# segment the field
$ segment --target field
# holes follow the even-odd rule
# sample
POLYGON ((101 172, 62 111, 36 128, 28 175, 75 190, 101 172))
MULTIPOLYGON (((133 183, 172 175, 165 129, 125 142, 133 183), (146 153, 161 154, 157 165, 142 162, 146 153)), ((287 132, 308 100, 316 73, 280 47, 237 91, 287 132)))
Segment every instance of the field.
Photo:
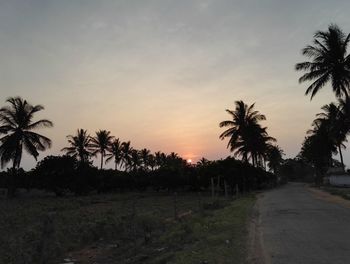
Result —
POLYGON ((213 199, 203 194, 193 193, 166 194, 158 193, 131 193, 127 194, 98 195, 82 197, 56 198, 52 197, 30 198, 19 198, 12 200, 0 200, 0 209, 2 213, 0 220, 0 264, 49 263, 82 263, 86 264, 137 263, 243 263, 245 258, 247 232, 246 227, 247 218, 255 199, 254 195, 245 196, 235 200, 226 200, 222 198, 213 199))

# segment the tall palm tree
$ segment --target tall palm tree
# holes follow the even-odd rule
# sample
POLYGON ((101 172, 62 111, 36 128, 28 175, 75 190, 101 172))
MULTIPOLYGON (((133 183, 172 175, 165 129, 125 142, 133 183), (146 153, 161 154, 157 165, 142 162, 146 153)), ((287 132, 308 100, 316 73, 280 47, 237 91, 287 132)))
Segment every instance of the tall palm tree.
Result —
POLYGON ((151 153, 152 154, 149 154, 147 159, 148 161, 148 165, 150 168, 152 172, 156 166, 156 162, 155 155, 151 153))
POLYGON ((103 165, 103 161, 106 154, 106 151, 108 151, 112 141, 114 137, 111 135, 110 131, 103 130, 99 130, 98 132, 97 130, 95 137, 92 137, 90 147, 92 151, 92 154, 95 155, 98 153, 100 154, 101 158, 100 168, 102 171, 103 165))
POLYGON ((0 130, 4 135, 0 140, 0 144, 1 167, 3 168, 8 162, 12 161, 12 167, 15 169, 19 169, 22 157, 23 148, 32 156, 37 159, 39 152, 51 147, 51 140, 48 138, 32 131, 38 128, 48 127, 52 127, 53 123, 49 120, 43 119, 33 122, 34 114, 44 109, 43 105, 36 105, 34 106, 30 104, 25 100, 20 97, 13 97, 5 100, 11 105, 0 108, 0 130))
POLYGON ((330 132, 329 126, 323 122, 319 123, 314 121, 313 125, 313 129, 307 132, 308 135, 303 142, 301 150, 298 156, 306 161, 311 163, 315 169, 316 175, 316 183, 320 183, 322 178, 328 167, 332 165, 332 153, 336 153, 337 149, 333 141, 329 136, 330 132))
POLYGON ((130 144, 130 141, 126 141, 128 142, 123 142, 121 145, 122 159, 123 165, 125 170, 128 171, 130 169, 131 163, 131 154, 132 148, 130 144))
POLYGON ((105 155, 109 158, 106 159, 106 163, 113 159, 114 159, 115 165, 115 170, 117 170, 118 166, 122 161, 122 152, 121 143, 119 139, 117 137, 111 144, 109 149, 109 153, 105 155))
POLYGON ((44 107, 40 105, 32 105, 20 97, 11 97, 5 101, 11 105, 0 108, 0 133, 5 134, 4 136, 0 138, 0 147, 1 167, 3 168, 8 162, 12 161, 13 174, 9 187, 8 194, 10 197, 14 195, 15 189, 15 171, 20 167, 23 151, 23 147, 36 160, 39 155, 39 151, 43 151, 51 147, 51 139, 32 131, 38 128, 52 127, 53 123, 49 120, 43 119, 34 122, 33 119, 35 113, 44 109, 44 107))
POLYGON ((350 97, 345 97, 347 98, 342 98, 338 100, 339 102, 339 103, 338 107, 341 115, 341 119, 343 119, 344 124, 344 128, 346 132, 346 134, 348 134, 350 130, 350 97))
POLYGON ((344 164, 342 152, 342 148, 346 148, 343 142, 346 142, 346 135, 348 131, 345 120, 346 117, 339 107, 333 103, 325 105, 321 108, 324 112, 318 113, 316 116, 318 117, 314 120, 314 124, 318 124, 319 127, 322 124, 328 127, 330 141, 331 139, 333 143, 338 149, 339 154, 341 161, 342 166, 344 170, 344 164))
POLYGON ((68 143, 71 145, 68 147, 66 147, 61 150, 62 151, 66 152, 66 154, 73 157, 77 157, 81 163, 83 163, 88 162, 91 155, 90 147, 91 139, 90 135, 88 135, 87 130, 82 129, 78 129, 76 134, 75 136, 71 135, 67 135, 68 143))
POLYGON ((311 85, 307 88, 305 95, 311 94, 311 100, 323 86, 330 82, 335 95, 339 98, 343 96, 347 97, 349 96, 350 74, 350 56, 347 52, 347 48, 350 38, 350 34, 345 34, 336 24, 331 24, 326 31, 317 31, 314 36, 313 45, 308 45, 302 50, 302 54, 310 58, 312 60, 296 64, 295 69, 298 71, 305 71, 306 73, 300 77, 299 82, 301 83, 307 81, 313 81, 311 85))
POLYGON ((247 132, 247 136, 244 136, 244 138, 243 142, 247 142, 244 145, 247 147, 247 151, 250 153, 250 157, 254 166, 258 166, 263 167, 263 165, 265 165, 268 149, 272 142, 276 142, 276 139, 268 135, 266 127, 262 127, 258 124, 253 124, 255 125, 251 125, 251 127, 247 132))
POLYGON ((278 168, 281 164, 283 160, 284 151, 277 145, 269 145, 267 153, 267 158, 268 166, 271 171, 276 174, 278 168))
POLYGON ((155 161, 157 168, 159 168, 165 165, 166 161, 166 154, 159 151, 158 151, 156 152, 155 153, 155 161))
POLYGON ((130 155, 130 166, 132 167, 133 171, 137 171, 138 169, 141 165, 142 160, 141 159, 140 152, 138 150, 134 149, 132 149, 130 155))
POLYGON ((149 150, 145 148, 143 150, 142 148, 140 152, 139 155, 140 153, 140 158, 141 158, 144 169, 147 170, 149 166, 149 160, 150 154, 150 150, 149 150))
POLYGON ((242 101, 235 101, 235 110, 226 109, 226 112, 232 116, 232 120, 227 120, 220 122, 219 127, 230 127, 220 135, 220 139, 223 140, 227 137, 229 138, 227 148, 236 155, 242 156, 243 160, 248 163, 248 155, 250 150, 250 146, 249 141, 252 137, 253 132, 256 132, 257 128, 261 126, 257 123, 267 118, 254 109, 255 103, 249 106, 242 101))

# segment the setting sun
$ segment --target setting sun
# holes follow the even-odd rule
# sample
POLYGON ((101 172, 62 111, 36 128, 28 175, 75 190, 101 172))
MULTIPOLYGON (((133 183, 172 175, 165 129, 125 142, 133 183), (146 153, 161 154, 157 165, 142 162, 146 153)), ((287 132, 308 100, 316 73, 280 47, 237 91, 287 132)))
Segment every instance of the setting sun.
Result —
POLYGON ((190 164, 192 163, 192 159, 187 159, 187 163, 190 164))

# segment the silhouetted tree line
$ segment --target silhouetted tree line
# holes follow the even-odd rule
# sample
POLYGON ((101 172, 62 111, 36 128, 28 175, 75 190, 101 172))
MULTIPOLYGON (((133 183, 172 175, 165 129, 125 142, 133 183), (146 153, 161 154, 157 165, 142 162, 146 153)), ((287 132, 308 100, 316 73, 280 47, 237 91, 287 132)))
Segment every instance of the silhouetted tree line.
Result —
POLYGON ((61 150, 67 154, 62 156, 48 156, 36 164, 35 168, 27 173, 20 167, 23 149, 36 159, 40 151, 44 151, 51 146, 51 139, 32 131, 35 129, 54 126, 52 122, 46 119, 35 121, 33 119, 35 113, 44 109, 41 105, 32 105, 18 96, 7 100, 8 106, 0 108, 0 131, 3 135, 0 139, 0 155, 2 168, 12 161, 12 166, 5 172, 0 173, 0 187, 6 187, 10 196, 14 195, 16 188, 39 189, 53 192, 60 197, 66 193, 85 194, 93 191, 100 192, 136 190, 142 191, 151 188, 157 191, 165 190, 172 191, 180 189, 197 191, 215 187, 219 190, 230 188, 232 193, 237 190, 246 191, 258 189, 276 184, 276 178, 273 174, 266 171, 267 163, 271 171, 276 172, 282 160, 283 151, 277 146, 269 143, 275 141, 258 122, 266 118, 253 109, 254 105, 249 107, 241 101, 236 101, 236 112, 228 111, 234 117, 233 121, 223 121, 219 126, 233 126, 219 137, 223 138, 231 136, 229 143, 230 148, 243 157, 242 162, 231 158, 215 161, 210 161, 203 159, 196 165, 189 164, 175 153, 167 154, 160 152, 152 153, 147 149, 138 150, 132 147, 130 141, 123 142, 111 135, 110 131, 104 130, 97 131, 94 136, 90 136, 86 130, 78 129, 75 135, 67 136, 68 146, 61 150), (92 157, 100 156, 100 164, 99 169, 92 165, 92 157), (114 169, 104 170, 103 165, 109 162, 114 162, 114 169))
MULTIPOLYGON (((148 190, 159 191, 210 191, 212 179, 215 183, 215 190, 223 193, 226 183, 231 194, 235 193, 237 189, 241 192, 245 192, 274 186, 278 183, 275 175, 260 168, 256 168, 249 164, 229 157, 223 160, 209 161, 192 165, 178 157, 175 158, 167 156, 165 163, 152 170, 147 170, 141 167, 135 170, 125 171, 110 169, 99 169, 91 165, 91 163, 82 163, 74 157, 66 155, 62 156, 48 156, 39 162, 35 168, 30 171, 26 172, 22 169, 17 169, 16 178, 16 188, 37 189, 53 192, 58 196, 62 196, 68 193, 73 193, 78 195, 82 195, 94 192, 103 193, 107 192, 142 191, 148 190)), ((12 168, 7 171, 0 174, 0 187, 7 188, 10 181, 13 175, 12 168)))

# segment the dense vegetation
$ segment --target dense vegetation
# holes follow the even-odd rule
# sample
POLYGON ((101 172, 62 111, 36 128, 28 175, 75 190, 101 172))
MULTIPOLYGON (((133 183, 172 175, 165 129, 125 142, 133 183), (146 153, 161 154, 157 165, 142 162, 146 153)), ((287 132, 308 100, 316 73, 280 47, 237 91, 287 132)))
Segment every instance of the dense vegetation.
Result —
POLYGON ((41 105, 33 106, 21 98, 17 97, 6 100, 11 105, 0 108, 0 132, 5 135, 0 139, 0 152, 2 167, 12 161, 12 167, 5 172, 1 172, 0 187, 9 189, 9 195, 13 197, 15 188, 36 189, 50 191, 60 196, 70 193, 81 195, 96 192, 127 191, 152 189, 158 191, 165 190, 169 191, 184 190, 200 191, 216 188, 228 195, 239 191, 244 192, 274 185, 278 182, 275 175, 267 171, 267 164, 270 170, 275 172, 282 161, 283 153, 279 147, 270 143, 277 141, 267 134, 267 128, 260 125, 260 121, 265 120, 265 116, 254 110, 254 104, 248 107, 243 101, 237 101, 235 111, 226 110, 232 116, 232 120, 220 122, 220 127, 230 127, 220 135, 220 139, 229 138, 228 147, 236 156, 242 156, 242 161, 229 157, 223 160, 209 161, 203 158, 196 164, 189 164, 175 153, 167 154, 160 152, 152 153, 147 149, 138 150, 132 147, 130 141, 123 142, 111 135, 111 131, 103 130, 98 130, 94 136, 90 136, 86 130, 78 129, 75 135, 67 135, 69 145, 61 150, 67 155, 59 156, 48 156, 38 162, 35 168, 28 172, 23 171, 20 167, 22 151, 26 151, 36 159, 39 151, 43 151, 51 146, 51 140, 31 130, 43 127, 52 127, 52 122, 46 119, 33 122, 34 113, 43 109, 41 105), (100 169, 92 166, 92 158, 100 156, 100 169), (104 164, 108 162, 114 162, 114 169, 103 169, 104 164))
POLYGON ((341 167, 345 170, 342 151, 345 147, 346 138, 350 131, 350 103, 349 99, 350 75, 350 55, 347 50, 350 39, 350 34, 346 34, 336 25, 330 25, 327 31, 319 31, 314 34, 314 45, 309 45, 304 48, 302 53, 313 60, 296 64, 296 70, 307 71, 299 80, 300 82, 313 81, 306 91, 306 95, 311 94, 311 99, 317 94, 319 90, 329 83, 336 96, 338 102, 325 105, 322 108, 323 112, 316 115, 316 119, 312 123, 312 129, 308 131, 297 159, 301 159, 305 162, 311 164, 314 169, 316 175, 315 180, 319 183, 329 167, 337 166, 332 157, 333 154, 339 154, 340 158, 341 167))

